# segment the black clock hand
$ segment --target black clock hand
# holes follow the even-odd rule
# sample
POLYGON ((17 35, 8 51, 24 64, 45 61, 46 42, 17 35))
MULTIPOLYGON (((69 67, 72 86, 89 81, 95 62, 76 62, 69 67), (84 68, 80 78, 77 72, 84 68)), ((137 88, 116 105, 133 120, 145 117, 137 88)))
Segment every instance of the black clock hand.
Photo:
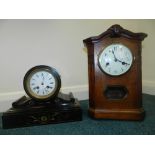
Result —
POLYGON ((131 65, 125 62, 122 62, 122 65, 131 65))
POLYGON ((131 65, 123 61, 117 59, 117 61, 122 63, 122 65, 131 65))
POLYGON ((113 50, 112 51, 112 52, 114 56, 114 61, 117 62, 117 61, 122 63, 122 65, 131 65, 127 63, 116 58, 116 57, 113 50))
POLYGON ((114 56, 114 61, 117 62, 118 60, 115 55, 113 49, 112 52, 114 56))

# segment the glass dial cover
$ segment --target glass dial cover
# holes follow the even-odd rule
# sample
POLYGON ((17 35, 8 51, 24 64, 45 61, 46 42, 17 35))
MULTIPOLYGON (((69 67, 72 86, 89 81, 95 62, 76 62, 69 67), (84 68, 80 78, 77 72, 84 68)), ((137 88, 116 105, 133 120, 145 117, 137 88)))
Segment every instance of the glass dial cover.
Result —
POLYGON ((110 75, 115 76, 121 75, 125 73, 129 70, 131 66, 133 61, 133 57, 131 52, 129 48, 122 44, 112 44, 108 46, 102 51, 101 52, 98 58, 98 61, 100 69, 104 72, 110 75))

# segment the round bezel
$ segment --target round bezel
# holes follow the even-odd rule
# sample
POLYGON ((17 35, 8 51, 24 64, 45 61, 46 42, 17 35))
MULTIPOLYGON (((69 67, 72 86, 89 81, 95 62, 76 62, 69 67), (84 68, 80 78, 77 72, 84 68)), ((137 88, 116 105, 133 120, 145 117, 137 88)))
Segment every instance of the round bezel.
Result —
MULTIPOLYGON (((47 101, 52 99, 56 97, 59 92, 61 85, 61 81, 60 77, 58 73, 54 68, 48 66, 42 65, 38 65, 40 66, 36 66, 32 68, 25 74, 23 82, 24 89, 28 96, 35 100, 40 101, 47 101), (44 76, 46 75, 47 77, 50 76, 48 77, 54 81, 51 82, 55 83, 52 85, 54 86, 50 88, 49 89, 50 85, 45 87, 46 86, 41 86, 46 90, 42 90, 44 94, 40 94, 38 93, 37 95, 36 91, 33 90, 34 88, 32 90, 32 82, 31 82, 35 75, 40 74, 42 73, 45 74, 44 76)), ((45 82, 42 82, 42 85, 44 85, 46 84, 46 80, 45 82)), ((44 78, 47 80, 47 79, 45 76, 44 78)), ((35 89, 36 88, 40 86, 36 86, 35 89)))

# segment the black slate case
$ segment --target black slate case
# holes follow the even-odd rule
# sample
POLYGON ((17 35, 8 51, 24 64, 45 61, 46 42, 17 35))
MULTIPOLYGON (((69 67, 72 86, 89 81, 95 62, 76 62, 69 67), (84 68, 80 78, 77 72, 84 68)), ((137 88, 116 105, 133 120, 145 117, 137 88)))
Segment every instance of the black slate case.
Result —
POLYGON ((2 114, 2 125, 3 129, 15 128, 22 127, 38 125, 53 124, 58 123, 62 123, 76 121, 81 121, 82 119, 82 109, 81 109, 79 101, 75 98, 73 97, 72 93, 66 94, 59 93, 57 97, 53 100, 45 102, 39 102, 35 101, 32 99, 25 96, 22 97, 16 101, 12 103, 12 108, 2 114))

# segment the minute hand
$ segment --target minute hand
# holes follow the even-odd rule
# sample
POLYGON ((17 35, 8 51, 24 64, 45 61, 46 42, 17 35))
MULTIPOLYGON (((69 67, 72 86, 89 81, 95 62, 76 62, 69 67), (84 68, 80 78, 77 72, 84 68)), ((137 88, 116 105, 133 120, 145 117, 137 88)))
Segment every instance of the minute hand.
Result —
POLYGON ((112 52, 114 57, 114 61, 117 62, 118 60, 115 55, 113 49, 112 52))

